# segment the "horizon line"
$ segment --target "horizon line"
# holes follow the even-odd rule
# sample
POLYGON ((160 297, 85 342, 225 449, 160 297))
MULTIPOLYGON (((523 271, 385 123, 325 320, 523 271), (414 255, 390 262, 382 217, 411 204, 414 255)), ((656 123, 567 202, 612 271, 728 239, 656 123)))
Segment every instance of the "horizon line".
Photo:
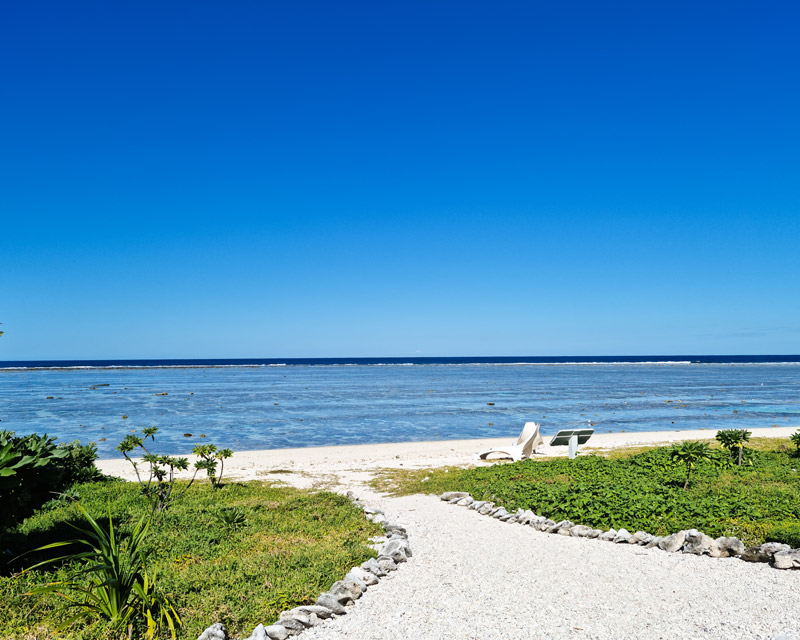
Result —
POLYGON ((239 361, 314 360, 374 360, 378 359, 395 360, 412 359, 416 360, 459 359, 524 358, 548 359, 557 358, 644 358, 648 357, 675 358, 697 357, 701 358, 732 357, 800 357, 800 353, 689 353, 685 353, 604 354, 571 354, 549 355, 496 354, 488 355, 400 355, 396 356, 384 355, 358 356, 268 356, 246 357, 142 357, 62 358, 45 358, 0 360, 0 363, 45 362, 64 362, 163 361, 239 361))

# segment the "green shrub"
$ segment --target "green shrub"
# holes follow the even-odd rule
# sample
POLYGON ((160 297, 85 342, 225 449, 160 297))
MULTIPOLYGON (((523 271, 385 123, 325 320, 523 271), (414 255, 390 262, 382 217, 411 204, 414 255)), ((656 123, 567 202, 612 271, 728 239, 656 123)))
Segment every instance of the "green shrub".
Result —
POLYGON ((94 465, 97 455, 97 450, 93 443, 82 445, 77 441, 67 444, 55 445, 55 439, 42 435, 15 436, 13 432, 1 431, 0 436, 0 499, 3 505, 3 517, 0 528, 11 526, 75 483, 97 478, 101 475, 94 465))
POLYGON ((711 458, 711 452, 708 444, 694 441, 688 441, 681 444, 673 446, 670 455, 673 462, 686 468, 686 478, 683 487, 684 491, 688 489, 691 472, 697 464, 711 458))
POLYGON ((97 448, 93 441, 84 446, 77 440, 67 443, 60 443, 58 448, 67 452, 65 456, 59 459, 57 466, 62 468, 64 475, 63 483, 66 487, 76 483, 83 483, 101 479, 103 475, 95 465, 98 455, 97 448))
POLYGON ((792 435, 790 437, 791 442, 795 445, 796 449, 795 451, 795 455, 800 456, 800 429, 792 435))
POLYGON ((222 487, 222 477, 224 470, 224 460, 231 457, 233 453, 231 449, 218 449, 214 444, 206 444, 202 445, 196 445, 191 452, 201 459, 194 463, 196 469, 205 469, 209 479, 213 488, 218 489, 222 487), (220 465, 219 476, 216 475, 218 463, 220 465))
POLYGON ((247 523, 247 515, 245 510, 239 507, 225 507, 214 513, 214 516, 218 524, 228 531, 233 531, 241 528, 247 523))

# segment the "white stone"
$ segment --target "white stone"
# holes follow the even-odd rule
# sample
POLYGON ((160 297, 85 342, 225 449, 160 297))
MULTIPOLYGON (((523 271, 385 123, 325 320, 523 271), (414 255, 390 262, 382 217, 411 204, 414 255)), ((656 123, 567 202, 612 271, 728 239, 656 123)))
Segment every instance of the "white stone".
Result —
POLYGON ((268 626, 264 629, 266 634, 270 640, 286 640, 290 635, 288 631, 285 626, 278 624, 268 626))

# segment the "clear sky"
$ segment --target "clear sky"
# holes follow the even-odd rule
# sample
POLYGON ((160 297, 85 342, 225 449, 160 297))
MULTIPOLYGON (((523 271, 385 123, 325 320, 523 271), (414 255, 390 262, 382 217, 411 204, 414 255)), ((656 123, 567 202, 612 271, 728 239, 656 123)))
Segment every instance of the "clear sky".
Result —
POLYGON ((38 2, 6 3, 0 23, 1 80, 0 193, 0 360, 90 358, 800 353, 800 12, 796 3, 498 2, 210 2, 38 2))

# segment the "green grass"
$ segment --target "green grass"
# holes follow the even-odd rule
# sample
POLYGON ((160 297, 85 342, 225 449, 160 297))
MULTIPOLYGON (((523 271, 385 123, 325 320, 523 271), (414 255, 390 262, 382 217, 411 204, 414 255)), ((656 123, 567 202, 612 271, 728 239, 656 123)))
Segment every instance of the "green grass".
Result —
POLYGON ((625 528, 631 531, 644 530, 657 535, 666 535, 682 529, 697 528, 712 536, 736 535, 748 545, 775 540, 800 548, 800 459, 780 441, 756 442, 752 466, 721 467, 711 462, 701 463, 693 473, 689 491, 682 490, 686 470, 671 464, 668 447, 652 448, 625 456, 617 452, 610 458, 591 455, 581 456, 572 461, 564 458, 527 461, 473 469, 387 470, 374 482, 377 488, 394 494, 431 493, 438 494, 445 491, 467 491, 476 499, 490 500, 512 511, 518 508, 528 509, 557 521, 564 519, 598 528, 625 528))
MULTIPOLYGON (((380 533, 347 498, 331 493, 304 491, 257 482, 230 484, 214 492, 206 482, 192 487, 184 498, 162 513, 155 514, 146 545, 150 558, 148 570, 155 574, 158 590, 172 599, 185 623, 178 637, 194 640, 207 625, 221 620, 233 636, 247 637, 258 623, 270 624, 284 609, 315 601, 317 596, 354 566, 375 555, 367 539, 380 533), (227 529, 219 512, 234 510, 244 514, 244 522, 227 529)), ((3 639, 34 640, 59 637, 80 640, 103 640, 114 638, 101 623, 57 633, 59 599, 51 594, 42 598, 23 595, 32 587, 64 575, 68 567, 18 576, 11 572, 34 564, 44 556, 31 554, 11 565, 6 565, 0 580, 0 627, 3 639)), ((101 523, 111 515, 116 528, 128 532, 149 509, 136 484, 115 481, 77 486, 81 504, 101 523)), ((85 526, 75 503, 65 503, 47 507, 4 535, 2 546, 9 557, 48 543, 75 537, 67 522, 85 526)))

